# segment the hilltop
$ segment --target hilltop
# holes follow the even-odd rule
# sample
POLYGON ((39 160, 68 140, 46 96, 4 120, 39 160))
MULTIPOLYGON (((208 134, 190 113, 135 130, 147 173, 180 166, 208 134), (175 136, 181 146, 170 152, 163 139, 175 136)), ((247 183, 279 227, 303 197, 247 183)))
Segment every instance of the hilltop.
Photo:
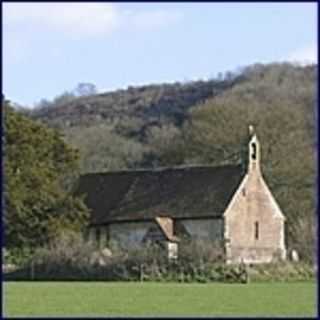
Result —
POLYGON ((162 84, 134 87, 130 86, 125 89, 82 97, 75 97, 74 99, 55 103, 47 107, 38 108, 31 112, 30 116, 57 128, 63 129, 82 126, 88 127, 103 123, 114 126, 117 131, 121 131, 120 129, 121 125, 128 126, 128 122, 137 123, 140 132, 145 130, 149 126, 158 125, 169 122, 179 126, 185 119, 187 115, 187 111, 194 105, 204 101, 210 97, 214 96, 231 87, 235 82, 234 78, 229 80, 220 80, 198 81, 187 83, 162 84))

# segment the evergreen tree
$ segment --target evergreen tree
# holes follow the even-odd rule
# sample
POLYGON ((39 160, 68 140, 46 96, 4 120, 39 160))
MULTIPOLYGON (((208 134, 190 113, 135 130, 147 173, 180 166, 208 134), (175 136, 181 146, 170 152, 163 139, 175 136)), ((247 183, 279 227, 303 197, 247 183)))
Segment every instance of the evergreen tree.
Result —
POLYGON ((4 101, 3 105, 4 125, 4 238, 6 248, 20 248, 27 247, 32 248, 43 244, 63 228, 80 229, 84 227, 88 214, 87 210, 81 199, 72 196, 72 186, 76 178, 78 154, 76 150, 68 146, 63 140, 61 134, 29 119, 13 110, 10 105, 9 101, 4 101))

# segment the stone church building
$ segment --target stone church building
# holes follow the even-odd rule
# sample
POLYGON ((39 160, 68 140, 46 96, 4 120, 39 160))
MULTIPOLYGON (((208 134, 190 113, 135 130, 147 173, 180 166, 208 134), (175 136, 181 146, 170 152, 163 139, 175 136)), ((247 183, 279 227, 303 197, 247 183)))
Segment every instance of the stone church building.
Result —
POLYGON ((248 163, 245 169, 241 165, 209 166, 195 166, 101 173, 84 174, 80 179, 78 192, 85 194, 85 201, 91 212, 89 235, 103 246, 110 241, 117 242, 121 247, 126 248, 141 246, 148 241, 160 243, 168 252, 169 257, 176 257, 184 239, 201 240, 213 245, 219 244, 225 255, 227 263, 252 263, 269 262, 275 258, 286 259, 286 252, 284 234, 285 218, 266 183, 261 172, 260 163, 260 145, 256 135, 251 128, 248 150, 248 163))

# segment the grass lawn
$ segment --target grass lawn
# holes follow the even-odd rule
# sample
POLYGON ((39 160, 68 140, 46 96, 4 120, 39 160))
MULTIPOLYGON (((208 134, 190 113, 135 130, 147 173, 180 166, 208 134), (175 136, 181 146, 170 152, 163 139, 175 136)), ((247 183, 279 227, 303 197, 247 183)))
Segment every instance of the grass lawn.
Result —
POLYGON ((83 282, 5 282, 3 289, 4 316, 122 316, 167 316, 171 315, 212 316, 316 316, 316 284, 311 282, 295 283, 266 283, 232 284, 213 283, 208 284, 149 283, 83 282))

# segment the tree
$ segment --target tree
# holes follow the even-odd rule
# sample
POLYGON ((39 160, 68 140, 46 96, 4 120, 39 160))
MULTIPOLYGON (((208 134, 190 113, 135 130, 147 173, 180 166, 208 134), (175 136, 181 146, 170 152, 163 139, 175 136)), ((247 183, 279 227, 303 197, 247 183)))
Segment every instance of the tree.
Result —
POLYGON ((52 104, 49 100, 42 98, 37 104, 36 102, 35 108, 38 109, 43 109, 48 108, 52 106, 52 104))
POLYGON ((151 127, 147 132, 147 143, 150 150, 148 156, 152 161, 154 166, 163 166, 178 165, 183 163, 184 157, 183 146, 183 142, 180 130, 175 126, 171 124, 167 124, 159 127, 155 126, 151 127))
POLYGON ((75 97, 74 93, 67 91, 66 91, 61 94, 57 96, 53 99, 52 105, 55 106, 71 102, 72 101, 76 98, 75 97))
POLYGON ((88 211, 80 198, 72 196, 72 186, 76 177, 78 156, 77 151, 65 144, 60 133, 35 122, 18 113, 12 109, 9 102, 5 101, 3 105, 5 134, 4 139, 4 170, 5 174, 4 193, 4 230, 5 246, 9 248, 20 248, 27 247, 32 248, 44 244, 62 228, 80 229, 84 227, 88 216, 88 211))
POLYGON ((79 83, 75 89, 74 90, 74 94, 77 96, 88 96, 93 95, 97 93, 97 89, 95 85, 91 83, 79 83))
POLYGON ((129 140, 111 131, 111 129, 108 125, 102 124, 103 125, 93 126, 86 128, 76 128, 68 131, 67 140, 79 149, 81 157, 81 172, 96 172, 118 170, 136 167, 142 160, 145 150, 142 144, 133 140, 129 140))

